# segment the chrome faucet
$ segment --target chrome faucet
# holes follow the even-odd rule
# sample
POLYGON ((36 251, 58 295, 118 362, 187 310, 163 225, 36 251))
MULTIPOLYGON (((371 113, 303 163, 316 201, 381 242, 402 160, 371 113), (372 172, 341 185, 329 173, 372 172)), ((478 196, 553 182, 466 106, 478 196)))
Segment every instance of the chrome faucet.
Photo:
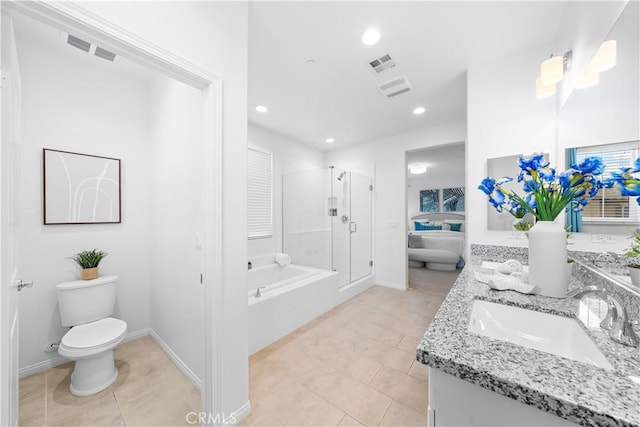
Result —
POLYGON ((267 287, 265 286, 261 286, 263 287, 258 287, 256 291, 255 297, 257 298, 262 296, 260 292, 261 289, 265 289, 267 287))
POLYGON ((252 262, 250 261, 248 261, 248 270, 251 270, 252 268, 252 262))
POLYGON ((619 300, 604 289, 593 285, 589 285, 575 290, 568 293, 567 296, 580 299, 586 295, 591 294, 595 295, 604 300, 608 306, 607 315, 600 325, 602 329, 608 331, 609 337, 614 341, 627 346, 634 347, 639 347, 640 340, 634 331, 629 321, 626 309, 619 300))

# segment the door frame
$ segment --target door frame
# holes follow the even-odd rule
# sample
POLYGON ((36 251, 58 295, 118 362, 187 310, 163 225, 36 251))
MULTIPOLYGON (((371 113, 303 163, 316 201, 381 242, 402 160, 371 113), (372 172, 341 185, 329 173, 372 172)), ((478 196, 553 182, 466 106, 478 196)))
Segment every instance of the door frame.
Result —
MULTIPOLYGON (((205 375, 202 379, 201 400, 202 412, 213 415, 206 419, 214 420, 216 414, 222 414, 222 345, 223 305, 223 274, 222 191, 223 163, 222 159, 223 133, 223 82, 222 78, 100 17, 73 3, 36 1, 28 2, 11 0, 2 2, 2 9, 10 14, 15 11, 62 30, 83 36, 89 40, 110 48, 127 58, 202 91, 203 97, 203 130, 205 149, 203 191, 204 212, 203 237, 204 310, 205 375)), ((2 293, 14 290, 2 285, 2 293)), ((0 350, 0 357, 5 358, 4 354, 0 350)))

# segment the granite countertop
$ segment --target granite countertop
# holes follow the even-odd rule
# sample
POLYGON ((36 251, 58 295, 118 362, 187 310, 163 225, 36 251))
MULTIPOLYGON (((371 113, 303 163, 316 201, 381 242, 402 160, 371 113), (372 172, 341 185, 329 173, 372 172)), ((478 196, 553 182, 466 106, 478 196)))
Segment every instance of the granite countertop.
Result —
MULTIPOLYGON (((424 364, 518 401, 581 425, 590 426, 640 426, 640 361, 631 356, 635 349, 618 344, 610 340, 606 334, 597 328, 584 327, 616 371, 608 371, 591 365, 467 332, 467 328, 473 300, 478 299, 560 315, 578 318, 579 300, 569 298, 559 299, 523 294, 513 291, 495 291, 474 278, 474 272, 480 268, 482 260, 479 256, 472 256, 444 301, 417 348, 417 360, 424 364)), ((577 279, 572 277, 570 288, 583 284, 577 279)))

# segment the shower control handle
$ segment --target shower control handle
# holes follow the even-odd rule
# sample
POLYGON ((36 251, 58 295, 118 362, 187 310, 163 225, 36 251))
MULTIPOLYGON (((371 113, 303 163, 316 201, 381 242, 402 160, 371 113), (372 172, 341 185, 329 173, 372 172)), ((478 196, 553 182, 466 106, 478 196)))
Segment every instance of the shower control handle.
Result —
POLYGON ((341 220, 343 223, 347 223, 349 221, 349 217, 346 215, 342 215, 341 220))

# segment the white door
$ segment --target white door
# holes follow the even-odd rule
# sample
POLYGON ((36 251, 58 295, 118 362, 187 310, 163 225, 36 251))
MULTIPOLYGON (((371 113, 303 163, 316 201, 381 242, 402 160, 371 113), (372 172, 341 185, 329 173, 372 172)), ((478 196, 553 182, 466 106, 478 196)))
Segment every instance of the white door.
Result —
POLYGON ((0 255, 0 411, 0 425, 13 426, 17 425, 18 364, 18 282, 21 278, 18 267, 18 196, 17 168, 20 152, 20 80, 13 27, 11 18, 3 12, 2 16, 1 43, 2 48, 1 61, 1 134, 2 138, 0 152, 0 238, 1 242, 0 255))
POLYGON ((350 173, 351 191, 350 195, 351 201, 350 205, 351 209, 350 240, 351 270, 350 277, 352 282, 365 276, 372 272, 372 195, 371 178, 366 177, 353 172, 350 173))

